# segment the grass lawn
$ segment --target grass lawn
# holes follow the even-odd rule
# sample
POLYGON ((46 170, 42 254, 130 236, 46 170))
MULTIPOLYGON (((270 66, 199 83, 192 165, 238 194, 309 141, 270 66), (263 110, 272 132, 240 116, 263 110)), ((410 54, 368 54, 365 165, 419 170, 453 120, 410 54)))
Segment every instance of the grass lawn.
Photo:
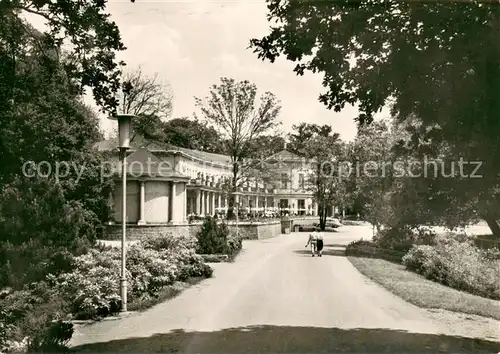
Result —
POLYGON ((406 270, 404 266, 380 259, 355 257, 349 255, 348 260, 364 275, 383 286, 388 290, 409 302, 422 308, 435 309, 441 309, 469 314, 473 314, 500 320, 500 302, 459 291, 426 279, 418 274, 406 270))

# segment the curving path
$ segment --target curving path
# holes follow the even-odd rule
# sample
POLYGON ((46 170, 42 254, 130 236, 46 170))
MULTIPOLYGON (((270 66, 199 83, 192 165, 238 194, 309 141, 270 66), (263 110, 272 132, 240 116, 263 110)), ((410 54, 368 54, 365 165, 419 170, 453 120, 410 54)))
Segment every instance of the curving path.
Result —
POLYGON ((429 312, 407 303, 361 275, 343 255, 342 245, 359 238, 370 238, 372 229, 364 226, 342 227, 339 232, 325 234, 325 252, 322 258, 312 257, 304 246, 307 240, 307 233, 294 233, 267 240, 245 242, 243 251, 234 264, 214 264, 214 277, 186 290, 177 297, 140 314, 135 314, 117 321, 106 321, 78 328, 71 342, 72 346, 100 342, 108 342, 76 348, 84 351, 145 352, 328 352, 336 351, 353 352, 482 352, 500 352, 500 345, 455 337, 450 325, 436 320, 429 312))

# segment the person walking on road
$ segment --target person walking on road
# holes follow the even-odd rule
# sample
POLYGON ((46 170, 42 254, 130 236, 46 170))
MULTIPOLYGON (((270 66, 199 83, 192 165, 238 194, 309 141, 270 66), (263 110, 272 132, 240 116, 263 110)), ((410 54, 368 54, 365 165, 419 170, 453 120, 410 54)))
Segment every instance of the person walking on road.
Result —
POLYGON ((309 236, 309 238, 307 244, 305 245, 306 249, 309 245, 311 247, 311 251, 312 257, 314 257, 316 253, 316 246, 317 236, 317 232, 315 229, 309 236))
POLYGON ((316 232, 317 233, 316 238, 316 245, 317 255, 320 257, 322 257, 322 252, 324 244, 323 243, 323 236, 319 231, 321 230, 317 229, 316 232))

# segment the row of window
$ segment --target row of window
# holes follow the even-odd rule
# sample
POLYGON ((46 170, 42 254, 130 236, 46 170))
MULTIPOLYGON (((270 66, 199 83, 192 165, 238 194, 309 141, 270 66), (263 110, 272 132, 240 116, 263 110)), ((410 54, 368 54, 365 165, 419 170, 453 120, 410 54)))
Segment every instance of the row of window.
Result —
MULTIPOLYGON (((281 188, 284 189, 288 189, 289 187, 289 185, 290 179, 287 173, 282 173, 281 176, 281 188)), ((305 189, 305 183, 304 174, 300 173, 298 176, 299 178, 299 182, 298 184, 300 189, 305 189)))
MULTIPOLYGON (((187 167, 187 168, 183 166, 183 172, 185 173, 192 178, 200 178, 203 174, 203 173, 191 168, 187 167)), ((286 173, 282 173, 281 176, 281 189, 287 189, 290 187, 291 181, 289 175, 286 173)), ((303 189, 301 190, 305 189, 305 178, 303 173, 299 173, 298 176, 298 188, 303 189)), ((224 179, 229 178, 229 176, 217 176, 217 179, 221 178, 224 179)))

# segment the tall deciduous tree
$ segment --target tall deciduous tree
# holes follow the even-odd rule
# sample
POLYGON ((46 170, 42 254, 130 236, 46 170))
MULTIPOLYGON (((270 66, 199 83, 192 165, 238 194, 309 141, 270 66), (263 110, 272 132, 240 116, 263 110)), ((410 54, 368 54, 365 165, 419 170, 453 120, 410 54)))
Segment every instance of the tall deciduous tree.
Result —
POLYGON ((263 135, 256 138, 254 142, 254 147, 251 149, 254 151, 255 159, 259 160, 260 159, 264 159, 283 150, 285 146, 285 142, 286 142, 284 137, 278 134, 274 134, 272 135, 263 135))
MULTIPOLYGON (((290 151, 300 155, 304 154, 307 147, 308 141, 314 137, 318 136, 329 137, 332 133, 332 128, 330 125, 326 125, 320 126, 320 125, 303 122, 292 126, 293 132, 288 135, 289 142, 288 147, 290 151)), ((338 138, 339 136, 336 132, 334 135, 338 138)))
POLYGON ((496 221, 500 209, 499 174, 500 146, 497 139, 500 134, 500 121, 497 116, 500 109, 498 96, 500 82, 500 3, 484 1, 453 1, 437 3, 406 1, 373 1, 369 0, 340 2, 314 1, 268 0, 269 20, 277 23, 266 37, 251 40, 251 44, 260 58, 273 61, 282 54, 296 63, 295 72, 300 75, 307 71, 322 73, 324 77, 323 84, 326 90, 319 98, 330 110, 341 111, 346 104, 359 104, 360 114, 357 120, 361 123, 371 122, 374 113, 391 103, 394 116, 403 121, 415 116, 422 120, 421 127, 413 132, 416 142, 430 141, 434 144, 446 142, 451 155, 460 156, 469 161, 482 160, 482 179, 466 179, 458 183, 450 178, 449 192, 458 200, 471 199, 477 200, 476 207, 496 235, 500 235, 500 228, 496 221))
MULTIPOLYGON (((197 107, 199 107, 206 122, 219 131, 225 141, 225 150, 230 157, 233 168, 233 174, 231 186, 231 191, 236 191, 253 167, 249 161, 255 154, 256 148, 256 139, 270 132, 279 125, 277 118, 281 108, 280 103, 274 94, 267 92, 263 94, 257 103, 257 89, 256 85, 247 81, 238 81, 228 78, 221 78, 221 82, 211 87, 209 96, 204 99, 195 98, 197 107)), ((229 208, 228 217, 232 217, 233 213, 232 208, 234 201, 232 193, 229 199, 229 208)))
POLYGON ((186 148, 213 153, 223 154, 225 153, 223 140, 218 132, 212 127, 208 127, 201 122, 195 119, 190 119, 185 117, 183 118, 175 118, 163 123, 162 127, 164 135, 164 141, 173 145, 186 148))
POLYGON ((392 171, 392 144, 391 133, 387 122, 374 122, 373 124, 366 126, 360 128, 353 143, 351 156, 354 172, 351 176, 354 181, 355 189, 355 198, 363 207, 364 218, 378 229, 385 224, 388 219, 391 209, 388 200, 392 185, 391 175, 392 171))
MULTIPOLYGON (((5 73, 6 67, 0 67, 0 75, 11 75, 22 90, 16 90, 15 103, 0 113, 0 136, 2 165, 0 169, 0 227, 1 241, 20 243, 31 240, 49 245, 66 246, 79 238, 95 238, 95 226, 107 219, 109 210, 106 197, 111 185, 102 180, 101 169, 105 157, 93 149, 93 144, 102 138, 98 128, 98 118, 92 110, 82 103, 82 99, 63 63, 57 61, 57 54, 49 47, 30 46, 28 36, 21 31, 20 42, 26 37, 25 45, 17 49, 15 73, 5 73)), ((43 35, 39 34, 40 43, 44 42, 43 35)))
POLYGON ((133 121, 134 134, 132 136, 131 141, 135 138, 136 133, 148 138, 159 140, 164 140, 165 137, 163 132, 162 125, 170 116, 172 112, 172 102, 173 96, 171 88, 167 85, 160 82, 157 73, 151 76, 144 73, 140 67, 133 70, 125 72, 123 76, 123 83, 121 92, 119 91, 117 96, 119 103, 117 110, 122 113, 135 115, 137 117, 133 121))
MULTIPOLYGON (((2 57, 2 66, 11 68, 10 72, 14 74, 17 62, 17 57, 26 45, 34 46, 47 52, 53 50, 60 52, 64 45, 66 52, 64 63, 69 76, 74 81, 75 87, 81 94, 86 86, 91 88, 97 104, 104 110, 111 111, 117 104, 114 94, 119 88, 121 71, 120 64, 116 59, 116 52, 125 49, 118 28, 114 22, 110 20, 109 15, 106 11, 106 0, 59 1, 39 0, 35 1, 25 0, 8 0, 2 2, 0 6, 0 32, 2 57), (41 37, 27 23, 24 16, 40 18, 47 27, 46 36, 41 37), (23 42, 18 40, 23 37, 23 42)), ((3 83, 10 87, 8 100, 16 100, 16 91, 21 88, 12 76, 1 77, 3 83)), ((50 60, 50 56, 45 59, 50 60)))
POLYGON ((324 231, 326 224, 326 219, 330 208, 334 208, 334 204, 344 206, 347 196, 346 182, 339 173, 339 165, 345 160, 346 146, 340 139, 338 133, 332 132, 331 126, 306 123, 302 123, 293 126, 294 131, 289 136, 289 150, 306 158, 312 165, 312 170, 308 177, 307 189, 313 193, 314 199, 318 206, 318 212, 320 220, 320 228, 324 231))
POLYGON ((314 199, 318 206, 319 221, 321 230, 325 230, 327 216, 330 208, 334 208, 334 204, 338 205, 342 205, 345 195, 344 181, 339 174, 339 165, 342 161, 343 151, 343 145, 336 134, 327 136, 318 135, 310 138, 305 144, 304 150, 305 154, 312 162, 313 170, 308 177, 308 189, 313 193, 314 199))

